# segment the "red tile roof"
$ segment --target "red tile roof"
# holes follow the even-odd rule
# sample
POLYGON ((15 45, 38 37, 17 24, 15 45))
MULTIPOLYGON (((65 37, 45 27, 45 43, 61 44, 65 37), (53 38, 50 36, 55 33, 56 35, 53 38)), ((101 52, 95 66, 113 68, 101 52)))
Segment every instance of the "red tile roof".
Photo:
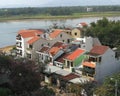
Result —
POLYGON ((58 29, 54 30, 51 34, 50 32, 50 38, 54 38, 58 36, 61 32, 64 32, 62 30, 58 29))
POLYGON ((43 34, 43 31, 39 30, 21 30, 17 33, 19 34, 24 38, 32 37, 43 34))
POLYGON ((62 55, 55 60, 55 61, 59 62, 64 63, 64 58, 65 58, 70 54, 66 53, 62 55))
POLYGON ((83 66, 92 67, 90 68, 95 68, 96 66, 96 65, 90 62, 83 62, 83 66))
POLYGON ((87 26, 87 24, 88 23, 84 22, 79 23, 83 26, 87 26))
POLYGON ((77 49, 76 50, 66 57, 66 59, 74 61, 76 58, 85 52, 85 50, 79 48, 77 49))
POLYGON ((62 48, 56 47, 52 47, 49 51, 49 53, 53 56, 62 48))
POLYGON ((50 48, 49 53, 53 56, 60 50, 61 50, 64 43, 60 42, 57 42, 50 48))
POLYGON ((36 41, 39 40, 39 37, 36 36, 34 37, 27 42, 28 44, 32 44, 36 41))
POLYGON ((101 55, 105 53, 109 48, 108 46, 96 45, 98 46, 95 46, 91 49, 90 54, 92 54, 101 55))
POLYGON ((49 49, 50 48, 46 46, 42 48, 39 52, 47 52, 49 49))
POLYGON ((64 80, 68 81, 76 78, 77 78, 81 77, 73 73, 71 73, 65 76, 60 77, 64 80))

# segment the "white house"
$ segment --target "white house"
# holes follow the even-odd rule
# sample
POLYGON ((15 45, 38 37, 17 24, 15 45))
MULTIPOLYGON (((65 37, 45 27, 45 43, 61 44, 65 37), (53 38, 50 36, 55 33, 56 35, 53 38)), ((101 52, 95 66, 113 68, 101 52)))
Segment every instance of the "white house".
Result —
MULTIPOLYGON (((39 39, 39 35, 43 34, 43 31, 41 30, 21 30, 17 33, 19 34, 16 36, 16 46, 17 52, 17 56, 21 57, 25 57, 26 55, 26 50, 28 47, 28 41, 30 43, 34 42, 39 39)), ((29 47, 33 47, 31 46, 29 45, 29 47)))
POLYGON ((84 61, 82 65, 83 65, 83 72, 82 74, 93 78, 95 80, 101 83, 106 77, 111 75, 119 70, 120 66, 120 62, 119 65, 117 61, 116 63, 115 53, 112 49, 107 46, 99 45, 95 46, 90 50, 90 52, 88 54, 88 59, 84 61))

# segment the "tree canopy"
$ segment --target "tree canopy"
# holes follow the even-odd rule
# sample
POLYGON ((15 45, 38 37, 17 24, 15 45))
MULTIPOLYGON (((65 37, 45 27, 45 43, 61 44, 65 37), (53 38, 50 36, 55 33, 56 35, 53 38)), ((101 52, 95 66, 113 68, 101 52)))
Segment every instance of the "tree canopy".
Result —
POLYGON ((117 96, 120 96, 120 73, 119 73, 117 74, 116 74, 110 77, 107 77, 102 85, 98 87, 97 88, 95 91, 95 92, 97 95, 98 96, 115 96, 115 89, 117 93, 117 96), (117 87, 117 91, 116 89, 117 87))
POLYGON ((4 8, 0 9, 0 16, 5 16, 5 17, 9 16, 22 15, 33 15, 37 14, 44 15, 51 15, 55 16, 62 15, 70 15, 74 13, 78 13, 87 12, 87 8, 91 8, 93 9, 92 12, 104 12, 117 11, 115 12, 120 11, 120 6, 70 6, 72 7, 66 6, 68 7, 43 7, 39 8, 41 7, 36 8, 32 7, 24 8, 4 8))
POLYGON ((103 45, 106 45, 111 47, 111 48, 115 47, 119 48, 120 46, 120 21, 119 20, 117 21, 111 21, 104 17, 103 19, 97 21, 96 23, 94 22, 91 23, 86 32, 85 35, 89 36, 98 37, 103 45))
POLYGON ((5 75, 2 79, 5 81, 7 77, 7 80, 8 78, 7 82, 5 82, 5 87, 4 84, 0 80, 0 96, 6 96, 10 95, 21 96, 31 96, 31 94, 35 94, 33 93, 40 89, 40 93, 42 93, 46 91, 50 93, 47 93, 49 94, 45 93, 46 95, 44 96, 54 96, 54 94, 55 94, 53 90, 48 88, 42 88, 40 84, 42 82, 41 77, 42 74, 40 69, 40 71, 37 70, 39 70, 41 66, 36 66, 36 63, 33 61, 29 60, 22 58, 24 59, 14 59, 14 58, 10 56, 6 56, 5 54, 0 54, 0 70, 1 68, 0 72, 0 76, 3 75, 5 75), (4 72, 3 73, 2 71, 4 68, 4 72), (1 75, 1 71, 2 73, 1 75))

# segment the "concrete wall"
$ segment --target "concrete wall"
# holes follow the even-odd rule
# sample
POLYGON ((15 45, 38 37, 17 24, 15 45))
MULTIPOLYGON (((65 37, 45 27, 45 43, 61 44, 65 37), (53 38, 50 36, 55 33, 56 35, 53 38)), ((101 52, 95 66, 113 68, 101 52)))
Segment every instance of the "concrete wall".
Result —
POLYGON ((62 32, 62 33, 58 35, 55 39, 50 40, 42 38, 41 38, 35 42, 33 43, 32 56, 32 60, 37 59, 38 58, 38 54, 36 54, 36 51, 39 51, 42 47, 46 45, 47 46, 51 47, 52 45, 58 41, 63 41, 63 39, 65 43, 68 43, 68 39, 71 39, 71 36, 66 33, 62 32), (62 34, 62 37, 59 36, 62 34))
POLYGON ((102 82, 106 77, 107 76, 109 76, 113 74, 114 73, 118 72, 118 71, 120 67, 120 63, 117 63, 115 57, 115 53, 110 49, 108 49, 105 54, 103 54, 101 63, 97 63, 96 66, 97 64, 95 71, 96 69, 96 74, 95 78, 98 82, 102 82))
POLYGON ((73 37, 74 38, 80 38, 81 36, 81 31, 79 29, 75 28, 74 28, 71 33, 71 34, 73 37), (75 35, 76 34, 78 35, 75 35))

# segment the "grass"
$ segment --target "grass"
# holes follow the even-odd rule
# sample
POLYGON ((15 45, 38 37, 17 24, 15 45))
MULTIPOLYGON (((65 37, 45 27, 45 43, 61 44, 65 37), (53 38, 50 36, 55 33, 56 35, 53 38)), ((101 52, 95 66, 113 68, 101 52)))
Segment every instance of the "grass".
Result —
POLYGON ((71 15, 61 16, 53 16, 46 14, 48 15, 43 15, 39 14, 35 15, 24 15, 12 16, 6 17, 8 16, 4 17, 0 17, 0 21, 4 21, 15 20, 19 20, 34 19, 72 19, 76 18, 91 17, 107 17, 116 16, 120 16, 120 12, 87 12, 89 13, 85 12, 87 13, 75 13, 71 15))

